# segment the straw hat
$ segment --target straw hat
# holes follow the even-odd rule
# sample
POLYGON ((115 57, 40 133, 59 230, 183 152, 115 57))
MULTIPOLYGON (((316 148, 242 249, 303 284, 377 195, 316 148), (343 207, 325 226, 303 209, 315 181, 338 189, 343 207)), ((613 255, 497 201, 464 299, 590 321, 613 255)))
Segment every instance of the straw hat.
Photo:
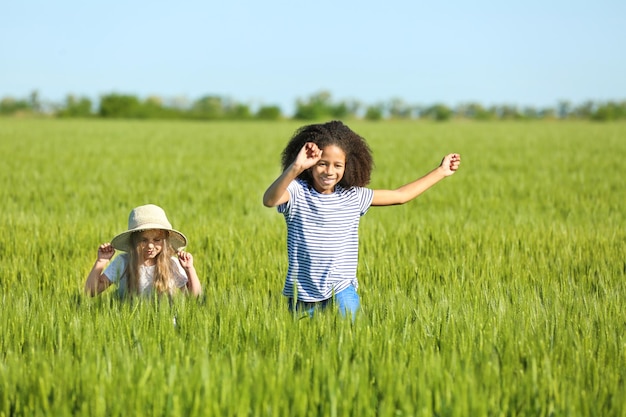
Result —
POLYGON ((128 252, 133 249, 132 243, 130 238, 132 233, 148 230, 157 229, 169 231, 169 241, 175 250, 179 250, 187 245, 187 238, 180 232, 173 229, 163 209, 153 204, 149 204, 134 208, 130 213, 128 221, 128 230, 119 234, 112 239, 111 244, 115 249, 128 252))

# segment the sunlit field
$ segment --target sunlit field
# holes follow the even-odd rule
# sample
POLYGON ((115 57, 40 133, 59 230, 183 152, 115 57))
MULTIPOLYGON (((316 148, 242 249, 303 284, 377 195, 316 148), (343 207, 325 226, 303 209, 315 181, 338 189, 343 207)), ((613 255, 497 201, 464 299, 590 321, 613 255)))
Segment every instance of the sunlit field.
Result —
POLYGON ((262 206, 262 193, 280 172, 280 152, 299 123, 273 123, 38 120, 0 119, 0 168, 2 212, 0 223, 0 416, 557 416, 626 416, 626 168, 626 125, 583 122, 417 122, 347 123, 368 140, 375 158, 372 188, 395 188, 435 168, 445 153, 461 152, 463 164, 458 172, 407 205, 372 209, 361 219, 359 273, 362 310, 353 324, 332 310, 310 319, 288 313, 281 291, 287 267, 286 228, 281 214, 262 206), (92 300, 81 293, 85 279, 96 258, 97 246, 126 229, 129 210, 146 202, 163 206, 174 227, 186 234, 204 290, 201 299, 176 298, 172 304, 157 301, 119 302, 113 289, 92 300))

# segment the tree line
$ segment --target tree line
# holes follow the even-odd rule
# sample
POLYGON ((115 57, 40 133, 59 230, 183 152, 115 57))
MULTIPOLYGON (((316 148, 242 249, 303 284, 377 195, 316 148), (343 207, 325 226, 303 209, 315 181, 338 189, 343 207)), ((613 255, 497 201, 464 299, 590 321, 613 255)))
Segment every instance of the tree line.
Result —
POLYGON ((282 119, 317 120, 329 118, 340 119, 358 118, 373 121, 395 119, 427 119, 441 121, 454 119, 495 120, 573 119, 604 121, 626 120, 626 101, 595 102, 590 100, 576 105, 566 100, 559 101, 554 107, 538 108, 530 106, 502 105, 484 106, 476 102, 465 103, 452 107, 442 103, 436 103, 428 106, 411 104, 399 98, 394 98, 386 102, 367 104, 357 100, 334 100, 330 92, 321 90, 305 98, 296 100, 294 115, 286 116, 278 105, 261 105, 256 108, 229 98, 215 95, 207 95, 191 102, 180 98, 168 100, 153 96, 142 99, 134 95, 113 93, 102 95, 97 103, 84 96, 67 95, 63 103, 42 102, 37 91, 33 91, 28 97, 19 99, 6 96, 0 100, 0 116, 41 115, 62 118, 107 118, 217 120, 278 120, 282 119))

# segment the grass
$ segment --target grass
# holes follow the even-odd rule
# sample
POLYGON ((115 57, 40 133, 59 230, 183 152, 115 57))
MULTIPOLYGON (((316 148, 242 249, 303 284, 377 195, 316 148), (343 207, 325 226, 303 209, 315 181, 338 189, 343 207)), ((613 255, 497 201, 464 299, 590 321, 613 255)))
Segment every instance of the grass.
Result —
POLYGON ((263 191, 280 172, 280 151, 299 124, 292 123, 219 123, 0 119, 1 186, 0 281, 0 416, 26 415, 389 416, 624 416, 626 412, 626 314, 626 238, 622 157, 626 152, 626 125, 579 122, 479 123, 353 122, 348 125, 368 139, 375 157, 372 188, 395 188, 433 169, 446 152, 460 152, 464 160, 460 172, 403 207, 373 208, 361 220, 359 274, 362 313, 354 324, 331 312, 309 320, 291 316, 280 293, 286 271, 285 226, 281 215, 261 205, 263 191), (179 298, 171 305, 155 302, 123 303, 108 292, 93 300, 82 295, 83 282, 96 257, 97 246, 125 229, 129 209, 146 202, 163 206, 175 228, 186 233, 206 295, 199 300, 179 298))

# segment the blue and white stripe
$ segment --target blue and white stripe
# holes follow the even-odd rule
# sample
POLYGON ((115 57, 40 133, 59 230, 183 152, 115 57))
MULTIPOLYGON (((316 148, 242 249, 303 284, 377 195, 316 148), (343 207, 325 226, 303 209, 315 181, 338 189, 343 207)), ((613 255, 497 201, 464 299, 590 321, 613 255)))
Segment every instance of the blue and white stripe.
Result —
POLYGON ((356 273, 358 260, 358 229, 360 217, 366 213, 372 203, 373 192, 370 188, 354 187, 347 189, 337 185, 333 194, 320 194, 305 181, 299 179, 293 181, 288 187, 290 198, 288 202, 278 206, 278 211, 284 215, 287 225, 287 243, 289 266, 283 294, 307 302, 315 302, 325 300, 351 285, 358 286, 356 273))

